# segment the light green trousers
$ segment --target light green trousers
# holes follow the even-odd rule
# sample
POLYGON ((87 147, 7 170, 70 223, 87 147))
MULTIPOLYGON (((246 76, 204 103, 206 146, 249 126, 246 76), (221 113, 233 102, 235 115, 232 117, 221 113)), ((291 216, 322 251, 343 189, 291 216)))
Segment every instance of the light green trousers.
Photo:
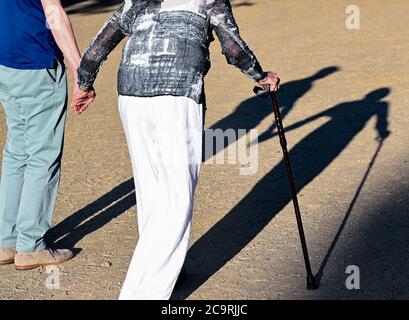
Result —
POLYGON ((67 105, 67 85, 64 65, 58 64, 55 69, 31 70, 20 70, 8 68, 0 65, 0 100, 3 106, 6 117, 8 132, 3 154, 2 170, 0 188, 0 248, 15 247, 18 252, 31 252, 42 250, 45 246, 43 236, 51 226, 51 222, 59 183, 60 170, 67 105))

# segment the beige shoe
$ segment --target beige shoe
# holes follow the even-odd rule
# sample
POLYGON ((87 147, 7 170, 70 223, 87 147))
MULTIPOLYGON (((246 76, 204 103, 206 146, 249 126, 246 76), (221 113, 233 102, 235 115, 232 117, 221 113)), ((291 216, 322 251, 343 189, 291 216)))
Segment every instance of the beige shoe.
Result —
POLYGON ((11 264, 13 263, 15 258, 16 250, 15 248, 0 248, 0 265, 4 265, 11 264))
POLYGON ((16 253, 14 261, 16 270, 27 270, 35 268, 39 266, 55 265, 63 263, 71 259, 74 255, 72 251, 67 249, 58 249, 54 250, 50 249, 46 249, 37 252, 25 253, 16 253))

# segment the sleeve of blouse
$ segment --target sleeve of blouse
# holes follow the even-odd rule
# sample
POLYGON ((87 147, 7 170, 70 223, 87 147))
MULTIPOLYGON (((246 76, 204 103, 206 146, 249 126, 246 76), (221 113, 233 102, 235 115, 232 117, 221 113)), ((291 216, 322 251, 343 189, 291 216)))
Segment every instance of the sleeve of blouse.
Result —
POLYGON ((106 22, 85 50, 82 56, 78 70, 78 84, 81 90, 86 90, 92 87, 98 73, 100 67, 117 45, 124 39, 125 35, 121 27, 121 17, 123 13, 125 4, 125 1, 120 7, 106 22))
POLYGON ((212 29, 214 29, 222 47, 222 52, 225 56, 228 63, 235 66, 248 76, 254 80, 259 80, 265 77, 265 75, 257 59, 253 53, 248 47, 239 34, 239 29, 235 21, 229 0, 214 0, 210 8, 210 21, 212 29))

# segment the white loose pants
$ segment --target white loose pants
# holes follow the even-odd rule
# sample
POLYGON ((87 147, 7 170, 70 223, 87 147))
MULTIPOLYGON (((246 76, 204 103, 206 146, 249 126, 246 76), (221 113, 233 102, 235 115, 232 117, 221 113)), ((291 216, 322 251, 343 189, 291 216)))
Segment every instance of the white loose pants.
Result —
POLYGON ((119 298, 121 300, 132 300, 169 299, 185 259, 189 243, 194 195, 199 173, 202 155, 203 107, 190 98, 170 96, 144 97, 119 96, 119 107, 132 163, 136 195, 139 239, 119 298))

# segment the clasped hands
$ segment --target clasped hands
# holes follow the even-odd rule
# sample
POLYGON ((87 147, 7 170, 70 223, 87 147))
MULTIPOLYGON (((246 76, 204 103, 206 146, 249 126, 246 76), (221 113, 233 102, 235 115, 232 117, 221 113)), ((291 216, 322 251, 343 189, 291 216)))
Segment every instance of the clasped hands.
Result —
POLYGON ((89 106, 95 99, 96 98, 96 94, 94 88, 92 87, 86 90, 80 89, 77 83, 74 83, 73 96, 72 100, 71 105, 74 111, 75 112, 79 115, 81 115, 89 106))

